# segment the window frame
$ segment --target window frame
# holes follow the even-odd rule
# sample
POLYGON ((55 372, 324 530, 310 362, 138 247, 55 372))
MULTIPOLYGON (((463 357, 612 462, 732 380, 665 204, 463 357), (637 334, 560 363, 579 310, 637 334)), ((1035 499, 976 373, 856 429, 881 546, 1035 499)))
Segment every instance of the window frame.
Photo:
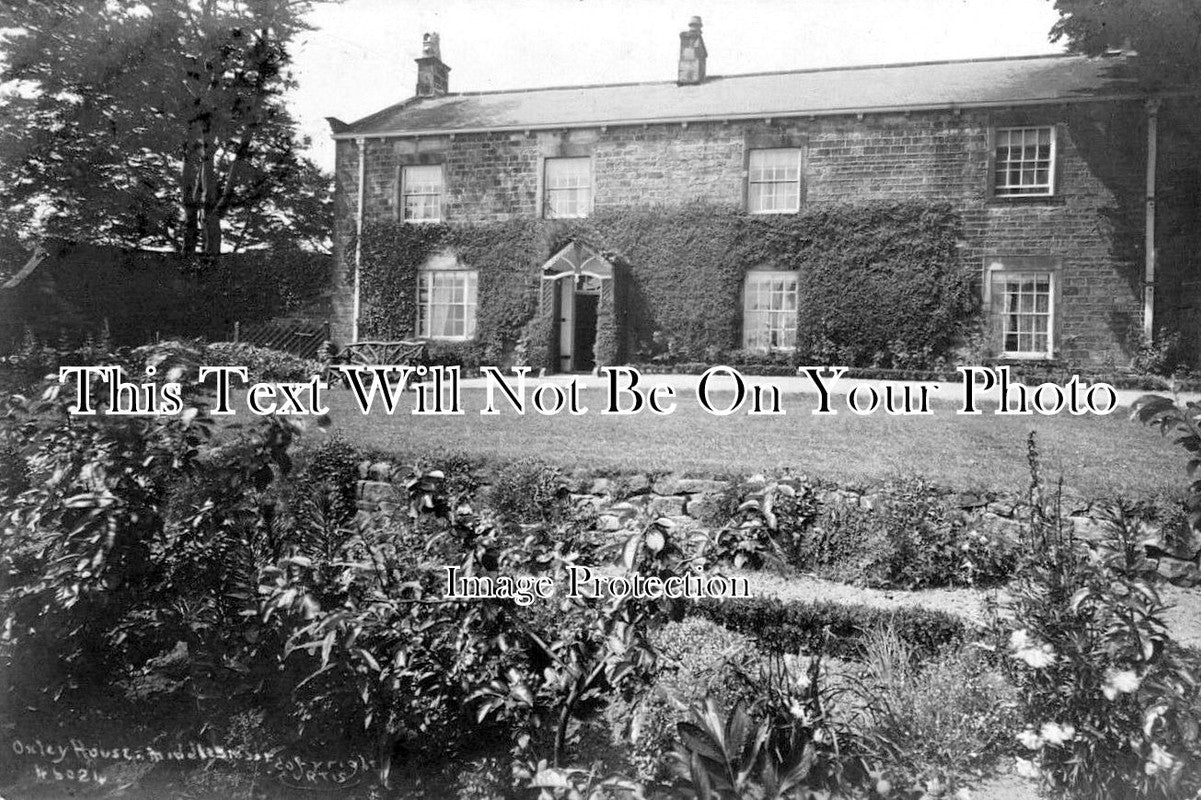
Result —
MULTIPOLYGON (((427 164, 421 163, 413 163, 411 164, 401 164, 399 168, 400 172, 398 182, 399 187, 398 214, 403 224, 435 224, 443 222, 445 218, 446 177, 444 163, 427 164), (407 190, 407 170, 437 168, 439 174, 438 213, 437 218, 410 219, 405 217, 407 190)), ((427 193, 421 193, 422 196, 428 196, 427 193)))
POLYGON ((459 266, 451 268, 434 266, 423 266, 417 270, 415 298, 416 312, 415 327, 417 338, 434 341, 474 341, 478 328, 477 321, 478 313, 479 275, 478 270, 459 266), (463 309, 463 334, 437 335, 432 333, 433 316, 431 312, 435 305, 454 306, 454 302, 438 304, 434 304, 434 278, 439 275, 446 276, 462 277, 467 281, 463 287, 463 301, 459 304, 463 309), (428 294, 429 302, 423 304, 422 297, 423 290, 428 294), (425 329, 428 324, 430 333, 425 329))
MULTIPOLYGON (((799 330, 799 272, 792 270, 751 269, 746 272, 742 281, 741 314, 741 343, 744 350, 761 353, 782 352, 792 352, 796 350, 796 341, 799 330), (756 280, 772 279, 781 277, 792 281, 793 307, 791 311, 792 344, 774 347, 770 346, 762 347, 751 344, 748 320, 750 316, 748 305, 752 282, 756 280)), ((766 309, 754 313, 769 315, 788 314, 787 309, 781 310, 766 309)), ((780 333, 786 333, 789 327, 785 326, 780 333)), ((772 332, 769 326, 768 338, 772 332)))
MULTIPOLYGON (((1053 360, 1060 336, 1058 313, 1060 302, 1060 263, 1055 259, 1039 257, 1015 257, 1011 258, 995 258, 986 260, 983 283, 984 305, 996 345, 998 358, 1012 360, 1053 360), (1047 312, 1025 312, 1031 314, 1044 315, 1047 321, 1046 335, 1047 341, 1046 349, 1041 351, 1007 350, 1006 345, 1006 319, 1011 314, 1003 309, 1006 294, 1004 288, 1000 301, 1002 307, 998 312, 993 311, 994 294, 993 287, 995 279, 1031 278, 1035 280, 1046 277, 1048 286, 1047 295, 1047 312)), ((1019 309, 1016 313, 1019 317, 1023 313, 1019 309)))
POLYGON ((744 206, 747 213, 760 215, 798 214, 803 204, 804 184, 805 148, 793 145, 781 145, 777 146, 747 147, 744 188, 745 201, 744 206), (770 151, 794 151, 796 156, 797 177, 796 182, 796 203, 794 208, 789 209, 759 210, 752 208, 752 186, 758 184, 766 184, 773 185, 790 183, 786 181, 752 181, 753 161, 756 153, 762 153, 770 151))
POLYGON ((540 216, 544 219, 579 219, 586 218, 592 214, 594 207, 596 188, 595 169, 594 158, 590 155, 558 155, 542 157, 541 162, 541 167, 539 171, 539 188, 540 216), (586 162, 587 168, 587 200, 582 209, 579 213, 571 215, 552 213, 551 191, 570 191, 565 189, 552 189, 549 184, 548 175, 551 162, 564 161, 586 162))
POLYGON ((995 125, 989 128, 988 145, 988 184, 989 194, 992 198, 1003 201, 1044 200, 1057 197, 1060 191, 1059 160, 1059 143, 1060 137, 1059 126, 1054 123, 1023 123, 1019 124, 995 125), (997 155, 999 134, 1005 132, 1048 129, 1050 136, 1050 150, 1046 191, 1034 192, 1012 192, 1007 190, 1020 187, 1001 186, 997 184, 998 163, 997 155))

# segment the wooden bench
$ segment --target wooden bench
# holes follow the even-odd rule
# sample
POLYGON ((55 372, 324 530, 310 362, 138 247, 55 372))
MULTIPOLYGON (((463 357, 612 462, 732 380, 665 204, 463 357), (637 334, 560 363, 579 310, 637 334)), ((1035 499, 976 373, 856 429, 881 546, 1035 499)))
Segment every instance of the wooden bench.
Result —
POLYGON ((348 344, 335 354, 327 361, 323 373, 323 380, 329 385, 345 383, 343 371, 338 369, 338 365, 379 366, 418 366, 425 363, 426 345, 425 341, 401 340, 399 341, 361 341, 348 344))

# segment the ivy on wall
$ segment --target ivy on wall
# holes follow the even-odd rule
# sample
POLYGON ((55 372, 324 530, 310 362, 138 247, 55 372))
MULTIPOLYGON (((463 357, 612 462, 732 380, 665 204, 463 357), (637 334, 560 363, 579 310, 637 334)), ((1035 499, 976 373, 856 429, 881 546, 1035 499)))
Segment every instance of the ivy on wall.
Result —
POLYGON ((598 360, 608 363, 619 356, 633 360, 670 347, 671 358, 711 362, 741 347, 742 287, 748 269, 796 270, 799 276, 798 355, 863 366, 898 348, 927 351, 932 358, 948 353, 978 308, 974 271, 959 258, 960 220, 948 204, 910 201, 816 206, 792 215, 758 216, 710 204, 601 210, 588 219, 566 221, 520 220, 479 225, 425 225, 377 224, 364 230, 361 327, 367 336, 386 338, 412 337, 416 318, 416 271, 427 258, 444 247, 454 250, 461 262, 480 271, 476 350, 483 363, 502 363, 519 340, 526 339, 526 357, 533 366, 547 366, 546 319, 535 320, 540 265, 575 236, 599 248, 620 265, 620 326, 609 314, 598 323, 598 360))
POLYGON ((414 338, 417 318, 417 271, 428 258, 441 250, 452 250, 462 264, 479 271, 476 343, 454 346, 453 350, 463 351, 462 362, 501 363, 518 340, 522 326, 530 320, 537 307, 538 270, 544 261, 546 230, 534 219, 482 225, 413 224, 381 223, 367 226, 363 232, 360 327, 363 338, 392 339, 414 338))

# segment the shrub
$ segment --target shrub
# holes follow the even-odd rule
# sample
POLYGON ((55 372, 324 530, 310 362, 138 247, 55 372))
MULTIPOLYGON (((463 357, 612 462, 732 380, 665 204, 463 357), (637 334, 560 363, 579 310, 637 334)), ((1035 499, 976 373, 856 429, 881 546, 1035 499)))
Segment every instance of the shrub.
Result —
POLYGON ((599 367, 619 364, 620 345, 614 311, 606 305, 600 308, 598 312, 594 350, 594 364, 599 367))
POLYGON ((250 383, 263 382, 306 382, 323 371, 323 365, 316 361, 302 358, 286 352, 255 346, 247 343, 215 342, 205 347, 203 364, 211 366, 247 366, 250 383))
MULTIPOLYGON (((150 707, 165 726, 198 730, 256 701, 263 680, 277 675, 278 644, 257 614, 257 566, 274 545, 269 501, 278 478, 287 474, 296 427, 275 418, 252 421, 244 427, 223 430, 224 446, 214 448, 214 426, 193 407, 178 416, 132 417, 113 416, 71 417, 64 412, 73 388, 49 382, 38 402, 11 401, 3 418, 9 434, 31 443, 25 453, 30 488, 13 499, 0 529, 0 571, 7 575, 0 600, 15 626, 11 643, 12 707, 33 714, 51 714, 54 707, 75 718, 86 708, 139 726, 150 707)), ((199 387, 185 383, 184 404, 193 403, 199 387)))
POLYGON ((872 560, 884 547, 878 534, 878 521, 874 512, 861 508, 856 498, 854 501, 832 502, 822 506, 812 527, 797 539, 792 548, 793 563, 802 569, 813 571, 825 578, 847 582, 862 581, 872 560))
POLYGON ((615 744, 629 743, 629 761, 642 780, 653 780, 665 775, 666 759, 676 741, 676 725, 687 719, 686 708, 707 698, 724 711, 748 702, 756 696, 753 680, 761 659, 757 648, 747 636, 732 632, 713 622, 694 618, 666 625, 648 638, 657 656, 655 680, 644 694, 631 701, 618 700, 611 703, 606 713, 615 744))
POLYGON ((498 470, 493 482, 487 491, 485 500, 489 508, 500 517, 516 523, 531 523, 538 522, 557 523, 566 518, 570 511, 570 494, 559 469, 534 459, 524 459, 498 470))
POLYGON ((775 800, 796 797, 832 796, 860 796, 871 778, 867 763, 856 750, 853 734, 839 718, 836 702, 840 691, 829 686, 820 653, 803 665, 796 659, 771 657, 760 667, 755 682, 757 692, 751 705, 738 704, 726 710, 711 696, 692 706, 690 719, 678 725, 679 741, 671 763, 684 788, 699 797, 751 797, 775 800))
POLYGON ((742 500, 748 487, 733 484, 714 498, 705 512, 705 517, 723 519, 722 527, 706 537, 699 554, 709 561, 744 568, 758 569, 769 563, 781 567, 805 535, 806 530, 817 516, 818 505, 814 487, 806 484, 774 482, 754 491, 749 498, 742 500))
POLYGON ((432 342, 427 345, 426 356, 426 364, 432 366, 461 366, 465 376, 469 376, 483 363, 491 364, 499 361, 495 359, 484 360, 481 344, 475 342, 432 342))
POLYGON ((1201 708, 1201 665, 1195 653, 1186 652, 1169 637, 1163 616, 1165 608, 1154 586, 1141 577, 1137 526, 1122 507, 1111 509, 1107 539, 1098 546, 1085 546, 1064 529, 1052 499, 1043 502, 1033 433, 1028 444, 1032 475, 1031 494, 1037 503, 1024 538, 1030 554, 1011 589, 1010 616, 993 622, 993 635, 1021 702, 1024 727, 1016 736, 1026 750, 1025 770, 1036 770, 1054 794, 1113 800, 1120 798, 1165 798, 1189 796, 1201 789, 1201 741, 1197 721, 1201 708))
POLYGON ((970 523, 968 514, 948 501, 946 492, 919 477, 899 479, 882 486, 872 498, 871 508, 863 508, 856 497, 825 503, 812 527, 794 541, 793 556, 797 565, 828 578, 882 588, 917 589, 953 585, 987 585, 1006 580, 1012 572, 1017 558, 1016 545, 1001 527, 982 519, 970 523))
POLYGON ((757 597, 720 600, 703 600, 691 607, 693 613, 750 636, 766 651, 778 653, 813 653, 823 651, 831 657, 859 660, 863 658, 865 637, 871 630, 890 625, 918 658, 929 658, 947 646, 958 646, 971 638, 971 631, 961 619, 946 613, 917 607, 906 607, 890 610, 870 606, 798 601, 784 602, 774 598, 757 597))
POLYGON ((950 648, 923 664, 914 657, 911 647, 890 628, 872 630, 865 640, 864 672, 853 688, 868 714, 862 734, 873 763, 883 771, 893 786, 920 788, 936 784, 952 791, 963 777, 984 771, 1013 747, 1010 734, 1016 719, 1016 696, 1001 674, 991 668, 980 651, 966 647, 950 648))

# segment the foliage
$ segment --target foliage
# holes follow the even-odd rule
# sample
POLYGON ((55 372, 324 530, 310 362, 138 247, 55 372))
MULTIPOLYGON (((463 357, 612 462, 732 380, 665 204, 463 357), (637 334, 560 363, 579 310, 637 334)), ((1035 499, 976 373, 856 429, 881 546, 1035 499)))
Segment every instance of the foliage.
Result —
POLYGON ((225 243, 237 249, 303 237, 323 242, 328 229, 330 181, 299 153, 295 123, 282 100, 291 85, 289 50, 314 0, 153 0, 136 6, 116 3, 61 4, 27 3, 8 5, 0 16, 7 59, 2 79, 23 82, 33 91, 9 93, 5 99, 6 137, 16 143, 7 149, 0 184, 27 222, 48 211, 48 230, 67 238, 142 246, 168 246, 180 252, 220 253, 225 243))
POLYGON ((710 697, 693 706, 691 720, 678 724, 679 741, 673 763, 685 790, 698 798, 740 798, 748 796, 770 798, 831 796, 847 790, 863 789, 871 776, 867 763, 856 751, 853 735, 832 711, 839 693, 828 688, 820 652, 804 666, 796 659, 773 657, 759 671, 754 683, 761 688, 751 706, 739 703, 727 712, 710 697))
MULTIPOLYGON (((1171 399, 1156 395, 1145 395, 1137 400, 1133 406, 1133 416, 1145 425, 1157 427, 1165 437, 1169 432, 1177 434, 1176 443, 1186 451, 1188 457, 1186 468, 1189 476, 1194 477, 1201 466, 1201 402, 1186 402, 1182 408, 1171 399)), ((1189 525, 1195 530, 1201 529, 1201 477, 1197 477, 1187 486, 1185 503, 1189 525)))
MULTIPOLYGON (((291 247, 240 254, 227 253, 217 257, 179 255, 54 242, 47 258, 32 276, 15 289, 9 290, 6 304, 12 315, 3 320, 15 334, 25 326, 39 342, 62 351, 78 347, 90 337, 99 346, 106 337, 116 346, 135 346, 174 337, 228 338, 236 322, 259 322, 280 316, 303 313, 318 305, 332 278, 332 256, 299 251, 291 247)), ((8 350, 10 343, 0 339, 0 350, 8 350)))
POLYGON ((951 585, 990 585, 1007 579, 1016 563, 1016 544, 985 516, 972 520, 967 513, 950 502, 946 491, 917 476, 890 481, 862 498, 823 490, 821 484, 793 478, 759 487, 732 486, 713 500, 704 518, 722 526, 710 535, 701 552, 711 561, 755 569, 768 565, 791 565, 833 579, 884 588, 912 589, 951 585))
POLYGON ((800 351, 788 361, 815 353, 818 340, 831 342, 842 363, 866 365, 905 342, 922 342, 929 350, 915 357, 906 346, 898 357, 906 365, 946 355, 976 309, 975 295, 956 249, 959 221, 948 205, 907 202, 812 207, 793 215, 765 217, 714 205, 606 209, 579 221, 520 220, 476 225, 369 224, 363 235, 363 321, 368 335, 390 338, 411 337, 415 323, 416 271, 430 255, 447 247, 480 275, 477 341, 496 352, 484 354, 494 364, 522 338, 527 342, 527 361, 536 367, 548 367, 550 309, 542 309, 543 324, 529 327, 535 312, 537 268, 563 243, 573 238, 605 243, 606 252, 622 264, 624 320, 620 332, 609 308, 599 308, 597 347, 600 364, 630 353, 660 351, 666 361, 710 361, 737 348, 741 340, 741 297, 746 271, 752 267, 799 271, 800 279, 800 351))
POLYGON ((771 722, 765 720, 754 725, 741 704, 725 715, 712 700, 707 700, 703 707, 694 710, 692 720, 679 725, 681 747, 677 755, 680 777, 698 800, 735 800, 752 795, 770 800, 799 796, 796 791, 807 787, 807 779, 815 760, 815 748, 811 741, 804 744, 799 752, 790 752, 782 764, 766 746, 772 732, 771 722))
POLYGON ((499 364, 517 342, 523 327, 534 314, 540 256, 548 248, 539 221, 525 219, 484 225, 416 225, 373 223, 364 228, 362 240, 362 311, 360 322, 364 337, 399 339, 414 338, 417 315, 416 292, 417 271, 430 256, 449 248, 463 265, 479 271, 476 341, 483 344, 478 357, 480 363, 499 364))
POLYGON ((812 653, 821 651, 833 657, 859 660, 863 658, 865 635, 875 629, 890 625, 919 658, 929 658, 947 646, 961 644, 969 638, 970 630, 959 617, 913 605, 889 610, 872 606, 800 601, 784 602, 776 598, 754 597, 697 602, 693 607, 695 613, 731 629, 751 635, 763 650, 778 653, 812 653))
POLYGON ((589 240, 604 242, 630 265, 632 295, 629 321, 636 350, 650 344, 654 331, 672 344, 668 349, 675 360, 709 361, 712 355, 736 348, 741 340, 741 297, 746 270, 752 267, 799 271, 798 358, 810 350, 818 337, 825 336, 846 350, 844 363, 858 365, 896 338, 929 344, 936 354, 950 347, 959 327, 975 310, 970 276, 962 267, 955 248, 959 222, 948 205, 910 202, 814 206, 795 214, 767 218, 704 203, 677 208, 651 207, 601 211, 581 223, 589 240))
POLYGON ((533 459, 526 459, 512 463, 498 473, 487 492, 486 501, 490 509, 499 516, 512 522, 523 523, 543 522, 554 523, 563 521, 571 510, 570 495, 562 473, 558 468, 533 459))
POLYGON ((646 781, 662 778, 666 773, 667 757, 677 741, 675 725, 687 719, 687 709, 706 699, 727 712, 737 704, 750 702, 756 693, 753 680, 762 656, 749 638, 704 619, 691 618, 668 624, 650 635, 649 644, 657 654, 656 673, 653 682, 632 699, 614 698, 606 712, 614 742, 628 744, 629 761, 638 777, 646 781))
POLYGON ((1195 654, 1187 653, 1168 637, 1159 592, 1140 574, 1137 527, 1121 507, 1112 508, 1107 539, 1097 546, 1086 546, 1064 530, 1050 499, 1043 503, 1037 451, 1031 435, 1032 492, 1040 509, 1031 519, 1025 543, 1031 552, 1011 589, 1010 618, 994 623, 998 649, 1006 653, 1004 662, 1020 697, 1025 728, 1017 737, 1031 757, 1026 768, 1038 770, 1047 786, 1057 794, 1101 799, 1135 797, 1166 798, 1191 794, 1201 787, 1201 742, 1197 720, 1201 675, 1195 654))
POLYGON ((598 367, 615 365, 622 363, 619 357, 621 350, 614 310, 607 306, 602 306, 598 312, 596 327, 596 338, 594 344, 594 362, 598 367))
POLYGON ((461 366, 465 376, 470 376, 472 370, 486 363, 483 358, 481 346, 476 342, 430 342, 426 350, 425 363, 429 366, 461 366))
MULTIPOLYGON (((713 532, 702 547, 701 555, 715 563, 728 563, 735 567, 758 569, 768 563, 783 564, 818 514, 818 504, 814 487, 802 482, 799 486, 790 483, 772 482, 739 504, 720 529, 713 532)), ((722 507, 730 505, 732 491, 736 498, 743 487, 732 487, 716 502, 714 512, 721 513, 722 507)))
POLYGON ((302 358, 286 352, 238 342, 215 342, 204 346, 202 363, 207 366, 240 366, 248 368, 248 383, 267 382, 307 382, 324 371, 321 362, 302 358))
MULTIPOLYGON (((298 429, 275 418, 226 429, 221 447, 215 447, 213 423, 192 407, 176 417, 68 417, 64 408, 71 388, 48 382, 40 400, 11 399, 5 408, 4 427, 18 443, 30 477, 28 488, 5 503, 1 570, 5 576, 6 642, 12 649, 13 703, 35 717, 51 718, 66 713, 84 721, 98 709, 121 718, 124 704, 152 703, 164 725, 203 725, 205 718, 255 695, 264 676, 274 674, 277 643, 246 610, 253 607, 257 586, 256 563, 273 545, 262 533, 271 527, 270 489, 291 467, 288 451, 298 429)), ((157 362, 165 379, 195 373, 197 350, 188 350, 157 362)), ((185 402, 190 403, 198 387, 185 380, 185 402)))
POLYGON ((1186 0, 1056 0, 1055 7, 1060 16, 1051 31, 1051 41, 1066 40, 1069 50, 1095 57, 1111 50, 1133 48, 1139 55, 1124 68, 1131 71, 1151 88, 1159 88, 1195 85, 1201 72, 1201 20, 1194 5, 1186 0))
POLYGON ((1180 333, 1161 327, 1154 340, 1143 340, 1139 346, 1131 366, 1135 373, 1167 377, 1172 375, 1181 367, 1186 365, 1188 353, 1187 348, 1184 347, 1180 333))
POLYGON ((1014 556, 1012 548, 1005 550, 1001 540, 968 533, 966 513, 953 507, 923 478, 907 478, 889 484, 874 512, 881 541, 880 551, 866 567, 867 585, 899 588, 911 590, 936 586, 994 582, 1007 578, 1012 570, 1014 556))
POLYGON ((915 658, 909 645, 888 628, 871 631, 865 644, 864 673, 854 684, 854 692, 868 713, 862 736, 872 759, 892 786, 922 788, 940 786, 951 792, 963 777, 984 772, 1012 748, 1011 731, 1015 726, 1016 700, 1004 677, 991 667, 982 653, 968 646, 949 649, 923 664, 915 658))

